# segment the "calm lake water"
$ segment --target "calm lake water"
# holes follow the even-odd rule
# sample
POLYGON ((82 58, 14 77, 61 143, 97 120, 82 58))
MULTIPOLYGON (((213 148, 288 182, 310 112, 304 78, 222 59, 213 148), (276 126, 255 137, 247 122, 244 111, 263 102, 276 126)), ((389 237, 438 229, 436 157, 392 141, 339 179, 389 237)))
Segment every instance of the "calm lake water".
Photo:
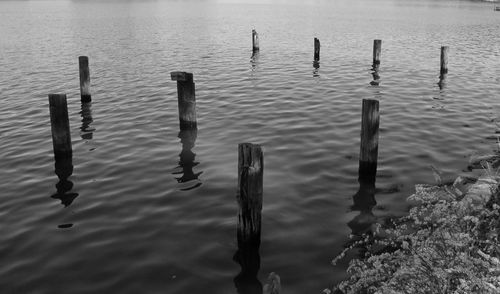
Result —
POLYGON ((261 143, 265 151, 264 196, 260 271, 254 284, 264 283, 269 272, 276 272, 281 278, 284 293, 318 293, 345 277, 346 261, 334 267, 330 262, 348 240, 348 236, 376 220, 405 213, 410 205, 404 201, 414 190, 414 184, 435 182, 429 166, 434 164, 449 180, 466 169, 471 155, 490 152, 495 147, 500 119, 500 12, 494 12, 491 3, 463 1, 362 0, 314 1, 229 1, 0 1, 0 136, 1 140, 0 199, 0 290, 4 293, 235 293, 241 266, 232 259, 237 249, 236 228, 237 143, 261 143), (362 99, 379 99, 381 120, 378 172, 376 182, 376 207, 362 209, 352 201, 360 186, 357 180, 361 105, 362 99), (73 145, 72 175, 61 183, 55 171, 47 97, 49 93, 67 93, 73 145), (195 147, 179 156, 183 148, 179 134, 176 85, 170 78, 170 71, 193 71, 197 91, 198 133, 190 134, 195 147), (92 105, 80 105, 78 69, 78 55, 89 55, 93 98, 92 105), (372 39, 383 39, 379 85, 371 85, 372 39), (449 75, 439 88, 439 53, 442 45, 449 46, 449 75), (251 59, 251 29, 259 31, 261 51, 251 59), (320 68, 313 67, 313 37, 321 39, 320 68))

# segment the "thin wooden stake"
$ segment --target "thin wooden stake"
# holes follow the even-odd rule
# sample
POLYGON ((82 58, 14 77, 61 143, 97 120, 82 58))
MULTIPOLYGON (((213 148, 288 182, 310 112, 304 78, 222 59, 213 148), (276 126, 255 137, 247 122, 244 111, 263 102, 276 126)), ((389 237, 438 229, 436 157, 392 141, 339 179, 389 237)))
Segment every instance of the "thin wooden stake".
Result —
POLYGON ((382 40, 380 40, 376 39, 375 41, 374 39, 373 50, 373 65, 375 66, 380 64, 381 46, 382 40))
POLYGON ((86 103, 91 101, 90 82, 89 62, 87 56, 80 56, 79 59, 79 67, 80 83, 81 101, 82 103, 86 103))
POLYGON ((259 51, 260 47, 259 46, 259 41, 258 34, 254 28, 252 31, 252 38, 253 52, 259 51))
POLYGON ((318 38, 314 38, 314 61, 319 61, 320 59, 320 42, 318 38))
POLYGON ((441 75, 449 73, 448 72, 448 55, 449 47, 447 46, 442 46, 441 49, 440 69, 440 73, 441 75))
POLYGON ((196 106, 195 89, 195 85, 193 81, 193 74, 185 72, 171 72, 171 80, 177 81, 178 103, 179 114, 180 130, 184 130, 197 129, 196 106))
POLYGON ((376 175, 377 168, 378 152, 379 122, 379 101, 370 99, 363 99, 362 108, 361 144, 360 145, 359 174, 360 179, 374 180, 376 175))
POLYGON ((72 157, 72 149, 68 114, 67 105, 67 101, 66 94, 49 94, 49 102, 51 125, 53 144, 55 159, 72 157))

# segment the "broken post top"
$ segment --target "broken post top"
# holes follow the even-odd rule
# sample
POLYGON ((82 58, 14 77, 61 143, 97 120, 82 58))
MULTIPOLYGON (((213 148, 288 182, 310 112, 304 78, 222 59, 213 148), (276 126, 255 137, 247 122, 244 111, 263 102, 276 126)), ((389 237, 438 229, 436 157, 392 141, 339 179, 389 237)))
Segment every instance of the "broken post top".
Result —
POLYGON ((176 71, 177 72, 171 72, 171 80, 176 81, 189 82, 193 82, 193 75, 192 73, 176 71))

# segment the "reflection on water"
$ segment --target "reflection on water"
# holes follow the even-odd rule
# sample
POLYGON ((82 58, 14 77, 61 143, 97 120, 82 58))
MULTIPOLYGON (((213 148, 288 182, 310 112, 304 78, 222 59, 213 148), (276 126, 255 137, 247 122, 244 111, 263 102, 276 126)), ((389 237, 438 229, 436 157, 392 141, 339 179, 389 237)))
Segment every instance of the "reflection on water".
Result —
POLYGON ((252 55, 250 60, 251 66, 251 68, 252 72, 257 70, 258 69, 259 61, 260 52, 258 51, 254 51, 252 55))
POLYGON ((179 156, 180 158, 177 169, 182 169, 182 171, 177 171, 172 174, 182 174, 182 177, 176 177, 177 183, 188 183, 186 187, 179 190, 186 191, 191 190, 198 187, 202 184, 199 177, 203 172, 199 172, 195 173, 192 168, 196 166, 200 163, 195 161, 196 154, 191 150, 194 148, 197 135, 197 129, 189 129, 187 130, 181 130, 178 135, 181 140, 182 146, 182 150, 179 156))
POLYGON ((380 64, 375 64, 375 62, 372 66, 371 72, 373 80, 370 83, 370 85, 375 86, 379 86, 380 82, 380 78, 379 71, 380 64))
POLYGON ((375 187, 375 179, 358 178, 359 185, 359 189, 353 197, 353 201, 352 210, 361 212, 357 216, 348 223, 349 228, 351 228, 353 235, 359 236, 370 231, 372 224, 376 223, 376 218, 372 211, 373 208, 376 204, 375 195, 376 188, 375 187))
POLYGON ((320 76, 319 73, 320 64, 319 61, 315 61, 317 60, 313 61, 313 69, 314 67, 313 73, 313 77, 316 78, 320 76))
POLYGON ((81 123, 82 121, 82 124, 80 128, 80 135, 82 139, 87 140, 91 140, 93 137, 93 133, 95 130, 94 128, 90 126, 93 121, 92 114, 91 106, 92 104, 91 102, 81 103, 81 109, 80 113, 82 118, 81 123))
POLYGON ((234 279, 235 288, 237 289, 237 293, 242 294, 263 294, 263 286, 257 277, 260 266, 260 255, 259 251, 260 245, 260 234, 250 236, 250 238, 241 238, 238 234, 238 249, 232 259, 239 264, 241 268, 240 272, 234 279))
POLYGON ((234 284, 238 294, 263 294, 263 287, 260 281, 258 280, 257 275, 260 268, 260 264, 259 245, 253 248, 247 247, 240 248, 240 245, 238 250, 235 254, 233 259, 240 264, 241 268, 241 272, 234 278, 234 284))
POLYGON ((72 156, 66 157, 55 157, 55 173, 58 177, 59 181, 56 185, 57 192, 50 197, 60 200, 62 205, 66 207, 69 206, 78 195, 79 194, 70 192, 73 187, 73 183, 67 179, 72 175, 73 171, 72 156))
POLYGON ((447 73, 444 73, 440 74, 439 78, 439 82, 437 83, 439 87, 440 90, 443 90, 446 86, 447 73))

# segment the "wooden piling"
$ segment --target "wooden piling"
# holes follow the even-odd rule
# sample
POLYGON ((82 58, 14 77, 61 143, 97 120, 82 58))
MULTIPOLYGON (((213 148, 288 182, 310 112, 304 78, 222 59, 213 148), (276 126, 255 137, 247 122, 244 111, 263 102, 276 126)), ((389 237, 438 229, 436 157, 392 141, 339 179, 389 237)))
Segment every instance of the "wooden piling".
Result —
POLYGON ((441 49, 440 69, 440 73, 441 75, 449 73, 448 72, 448 55, 449 47, 447 46, 442 46, 441 49))
POLYGON ((196 108, 195 89, 195 85, 193 81, 193 74, 185 72, 171 72, 171 80, 177 81, 178 103, 179 114, 180 130, 186 130, 197 129, 196 108))
POLYGON ((72 156, 72 150, 71 141, 70 130, 67 106, 67 99, 65 94, 49 94, 49 102, 51 125, 52 136, 53 142, 53 147, 54 153, 56 160, 63 158, 67 158, 72 156))
POLYGON ((381 46, 382 40, 380 40, 376 39, 375 41, 374 39, 373 50, 373 65, 375 66, 380 64, 381 46))
POLYGON ((237 199, 239 206, 237 235, 239 244, 252 243, 260 243, 261 223, 262 198, 263 190, 263 154, 261 146, 249 143, 241 143, 238 147, 238 188, 237 199))
POLYGON ((319 61, 320 59, 320 42, 318 38, 314 38, 314 61, 319 61))
POLYGON ((259 41, 258 34, 254 28, 252 31, 252 38, 253 52, 259 51, 260 47, 259 49, 259 41))
POLYGON ((359 169, 359 178, 370 181, 375 179, 377 169, 378 151, 379 123, 379 101, 371 99, 363 99, 362 106, 361 145, 360 146, 359 169))
POLYGON ((82 103, 86 103, 91 101, 90 84, 89 62, 87 56, 79 56, 79 67, 80 83, 81 101, 82 103))

